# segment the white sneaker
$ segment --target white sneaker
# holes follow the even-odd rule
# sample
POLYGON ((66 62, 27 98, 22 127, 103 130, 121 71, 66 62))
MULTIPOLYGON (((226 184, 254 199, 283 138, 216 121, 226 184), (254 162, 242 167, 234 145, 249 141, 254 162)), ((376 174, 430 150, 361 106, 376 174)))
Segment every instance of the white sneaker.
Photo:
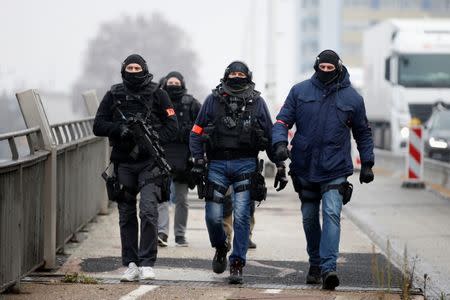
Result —
POLYGON ((122 282, 128 282, 137 281, 139 280, 140 272, 139 268, 137 266, 134 262, 129 263, 129 264, 127 269, 122 276, 121 279, 122 282))
POLYGON ((140 268, 140 279, 143 280, 148 280, 155 279, 155 273, 152 267, 148 266, 145 266, 140 268))

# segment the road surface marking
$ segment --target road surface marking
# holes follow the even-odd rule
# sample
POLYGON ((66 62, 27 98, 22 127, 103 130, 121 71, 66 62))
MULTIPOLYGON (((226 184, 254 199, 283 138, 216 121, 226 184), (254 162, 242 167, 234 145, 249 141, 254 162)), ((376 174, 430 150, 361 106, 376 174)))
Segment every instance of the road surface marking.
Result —
POLYGON ((135 300, 149 292, 159 287, 160 286, 148 285, 142 285, 138 288, 132 291, 126 295, 120 298, 120 300, 135 300))
POLYGON ((271 294, 277 294, 281 292, 283 290, 279 289, 267 289, 262 293, 271 294))
MULTIPOLYGON (((280 272, 274 277, 286 277, 286 276, 297 272, 295 269, 278 267, 266 264, 256 261, 248 261, 247 264, 250 265, 260 267, 264 267, 266 268, 278 270, 280 272)), ((303 273, 303 271, 299 270, 298 272, 301 273, 303 273)))

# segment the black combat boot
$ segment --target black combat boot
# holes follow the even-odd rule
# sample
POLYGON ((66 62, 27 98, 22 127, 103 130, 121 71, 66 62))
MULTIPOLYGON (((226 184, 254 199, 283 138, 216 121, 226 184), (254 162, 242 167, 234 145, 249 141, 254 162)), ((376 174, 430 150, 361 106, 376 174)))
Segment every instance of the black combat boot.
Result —
POLYGON ((227 243, 222 247, 216 247, 216 252, 212 262, 212 267, 214 272, 218 274, 222 273, 226 270, 227 266, 227 257, 228 247, 227 243))
POLYGON ((242 274, 243 264, 241 260, 237 259, 232 263, 230 265, 230 275, 228 279, 230 285, 231 284, 241 284, 243 280, 242 274))
POLYGON ((306 279, 306 284, 320 284, 321 282, 321 270, 319 266, 310 266, 309 269, 306 279))
POLYGON ((334 290, 339 284, 339 279, 336 272, 334 271, 329 271, 331 272, 327 272, 322 275, 323 285, 322 283, 322 288, 326 290, 334 290))

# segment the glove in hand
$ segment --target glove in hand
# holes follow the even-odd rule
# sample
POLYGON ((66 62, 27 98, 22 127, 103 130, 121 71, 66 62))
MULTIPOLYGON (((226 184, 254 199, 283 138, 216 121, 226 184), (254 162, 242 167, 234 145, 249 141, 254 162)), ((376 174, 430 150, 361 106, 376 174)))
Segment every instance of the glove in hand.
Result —
POLYGON ((374 179, 374 174, 372 170, 372 165, 370 164, 362 164, 359 179, 360 183, 369 183, 373 181, 374 179))
POLYGON ((122 140, 127 139, 131 139, 132 137, 132 133, 128 126, 124 124, 120 125, 120 137, 122 140))
POLYGON ((286 186, 288 182, 287 176, 286 173, 286 167, 284 166, 277 168, 277 172, 275 177, 274 186, 275 187, 277 192, 283 190, 286 186))
POLYGON ((203 182, 203 178, 205 171, 206 167, 206 163, 204 159, 195 159, 194 162, 194 164, 191 170, 192 177, 195 184, 200 184, 203 182))
POLYGON ((274 145, 274 159, 278 161, 284 161, 290 157, 290 153, 287 147, 287 143, 285 142, 278 142, 278 143, 274 145))

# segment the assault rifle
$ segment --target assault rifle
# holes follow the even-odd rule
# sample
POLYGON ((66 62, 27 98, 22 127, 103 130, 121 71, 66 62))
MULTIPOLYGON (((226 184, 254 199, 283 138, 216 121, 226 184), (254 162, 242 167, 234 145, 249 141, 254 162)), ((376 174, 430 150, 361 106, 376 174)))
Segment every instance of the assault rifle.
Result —
POLYGON ((132 133, 133 139, 136 145, 131 152, 130 155, 133 159, 137 159, 140 151, 148 152, 150 156, 154 158, 159 168, 164 175, 169 175, 171 171, 171 168, 164 156, 164 150, 159 143, 159 136, 152 126, 146 123, 141 113, 139 113, 132 117, 126 118, 120 109, 116 107, 116 109, 120 115, 122 119, 126 122, 129 128, 132 133))

